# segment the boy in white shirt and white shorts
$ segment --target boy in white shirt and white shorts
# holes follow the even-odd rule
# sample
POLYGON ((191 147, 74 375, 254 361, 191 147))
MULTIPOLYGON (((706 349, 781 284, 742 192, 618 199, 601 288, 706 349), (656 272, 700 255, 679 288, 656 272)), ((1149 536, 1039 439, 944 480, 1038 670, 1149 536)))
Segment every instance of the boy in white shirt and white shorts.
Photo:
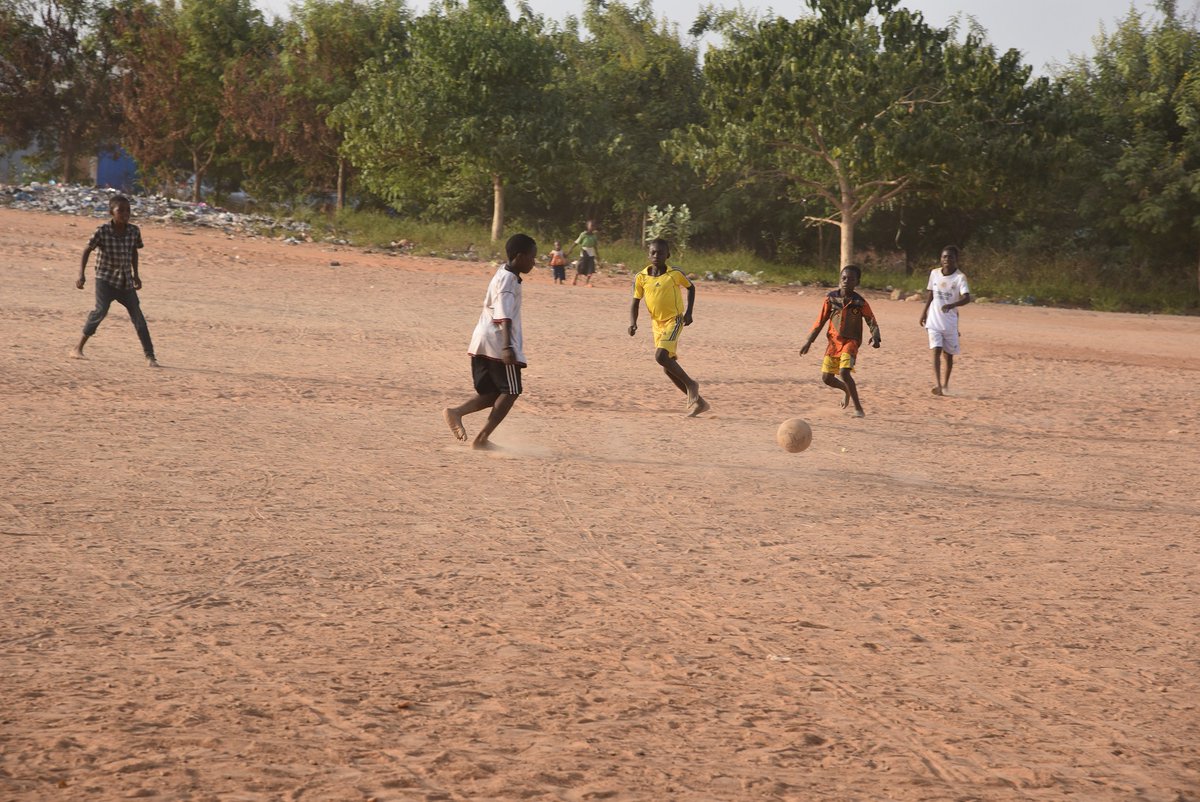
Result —
POLYGON ((948 394, 954 356, 960 353, 959 343, 958 308, 971 302, 967 278, 958 268, 959 249, 953 245, 948 245, 941 251, 940 266, 931 271, 926 292, 925 305, 920 317, 920 324, 927 329, 930 348, 933 352, 933 365, 936 385, 931 389, 934 395, 942 396, 948 394), (945 357, 944 377, 941 367, 943 353, 945 357))

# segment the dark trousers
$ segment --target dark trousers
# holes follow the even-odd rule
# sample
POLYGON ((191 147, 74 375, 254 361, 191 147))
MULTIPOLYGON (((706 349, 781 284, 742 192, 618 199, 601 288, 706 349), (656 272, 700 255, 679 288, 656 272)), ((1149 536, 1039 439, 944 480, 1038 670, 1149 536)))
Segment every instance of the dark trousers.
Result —
POLYGON ((95 280, 96 307, 89 315, 83 329, 83 334, 90 337, 95 334, 100 323, 107 315, 111 305, 115 300, 126 308, 142 345, 146 358, 154 358, 154 351, 146 320, 141 310, 137 292, 133 289, 120 289, 102 280, 95 280))

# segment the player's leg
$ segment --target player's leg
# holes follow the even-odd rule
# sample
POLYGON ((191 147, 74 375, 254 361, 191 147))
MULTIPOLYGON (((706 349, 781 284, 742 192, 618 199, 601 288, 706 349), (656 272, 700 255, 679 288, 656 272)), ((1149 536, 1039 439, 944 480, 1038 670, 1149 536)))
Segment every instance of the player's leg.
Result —
POLYGON ((852 371, 850 367, 842 367, 840 373, 841 381, 845 387, 848 398, 853 402, 855 411, 854 417, 862 417, 865 415, 858 396, 856 384, 852 375, 852 371))
POLYGON ((663 367, 668 376, 677 387, 686 394, 688 411, 687 416, 694 417, 710 409, 709 403, 700 395, 698 382, 691 378, 678 362, 666 349, 661 348, 656 351, 656 359, 663 367))
POLYGON ((107 315, 112 303, 115 298, 112 287, 108 283, 97 279, 95 283, 95 307, 89 314, 84 325, 81 339, 72 352, 72 356, 76 358, 83 358, 83 349, 89 338, 95 334, 99 325, 107 315))
POLYGON ((455 438, 464 443, 467 439, 467 433, 462 421, 464 416, 493 406, 501 393, 501 388, 496 385, 493 379, 492 360, 473 355, 471 359, 472 381, 477 394, 458 406, 445 408, 443 412, 443 417, 455 438))
POLYGON ((846 399, 852 401, 855 409, 854 417, 863 417, 864 413, 858 397, 857 387, 852 375, 856 357, 856 352, 853 344, 846 344, 837 357, 837 366, 841 383, 846 387, 846 397, 843 401, 843 408, 846 408, 846 399))
POLYGON ((462 442, 467 441, 467 433, 462 420, 464 416, 493 406, 499 398, 498 394, 478 394, 457 407, 444 408, 443 416, 455 438, 462 442))
POLYGON ((685 393, 690 418, 707 410, 709 406, 700 395, 698 383, 690 377, 677 360, 678 339, 683 328, 683 317, 679 316, 666 321, 654 320, 655 358, 678 389, 685 393))
POLYGON ((472 445, 473 449, 486 449, 491 447, 489 440, 490 435, 505 418, 522 392, 521 370, 519 366, 493 362, 491 366, 492 382, 502 390, 492 403, 492 409, 487 420, 475 438, 472 445))
POLYGON ((131 289, 123 292, 116 296, 115 300, 124 306, 128 312, 132 323, 138 336, 146 358, 149 365, 156 367, 158 366, 156 359, 153 345, 146 320, 140 308, 140 302, 136 291, 131 289))
POLYGON ((940 383, 942 394, 949 394, 950 379, 953 368, 954 356, 959 353, 959 339, 957 330, 944 332, 942 335, 942 351, 945 361, 945 365, 944 376, 940 383))
POLYGON ((490 448, 489 438, 492 433, 505 418, 517 400, 517 395, 505 393, 499 395, 495 400, 487 420, 473 441, 472 447, 479 450, 490 448))
POLYGON ((840 357, 835 354, 831 354, 828 350, 822 361, 821 376, 823 383, 843 393, 843 398, 840 404, 841 408, 846 409, 850 402, 850 394, 846 385, 836 377, 840 367, 840 357))
POLYGON ((932 363, 935 380, 935 384, 931 391, 931 393, 937 396, 943 395, 943 388, 941 364, 944 347, 944 333, 932 329, 928 329, 929 346, 932 354, 932 363))
POLYGON ((664 372, 676 387, 684 394, 689 394, 689 388, 684 379, 680 377, 681 368, 678 368, 676 361, 665 348, 657 348, 655 352, 655 361, 663 368, 664 372))

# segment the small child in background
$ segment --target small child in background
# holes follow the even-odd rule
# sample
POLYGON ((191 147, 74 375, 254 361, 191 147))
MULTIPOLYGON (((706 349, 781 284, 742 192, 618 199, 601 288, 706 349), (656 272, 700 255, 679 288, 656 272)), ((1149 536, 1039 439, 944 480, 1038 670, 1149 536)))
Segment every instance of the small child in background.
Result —
POLYGON ((553 250, 549 254, 549 264, 552 269, 554 282, 557 284, 565 284, 565 278, 566 266, 568 262, 566 255, 562 249, 560 241, 555 241, 553 250))

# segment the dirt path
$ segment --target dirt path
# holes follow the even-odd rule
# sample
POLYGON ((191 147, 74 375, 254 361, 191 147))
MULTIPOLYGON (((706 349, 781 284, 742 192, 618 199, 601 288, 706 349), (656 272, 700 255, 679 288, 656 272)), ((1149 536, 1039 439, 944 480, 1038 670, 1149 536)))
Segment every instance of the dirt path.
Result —
POLYGON ((470 392, 466 346, 490 268, 144 225, 142 301, 164 369, 147 369, 125 312, 116 306, 81 362, 65 359, 92 301, 71 285, 93 221, 0 210, 0 432, 0 525, 4 576, 0 597, 0 799, 387 800, 1133 800, 1192 802, 1200 798, 1199 604, 1200 320, 980 305, 966 308, 953 397, 934 399, 918 305, 875 300, 885 347, 864 353, 858 372, 867 419, 851 420, 818 382, 819 355, 796 355, 820 296, 699 287, 695 324, 684 332, 679 356, 714 406, 702 419, 682 418, 682 398, 653 363, 648 333, 627 337, 627 281, 602 276, 596 289, 557 287, 541 269, 526 283, 527 392, 497 434, 500 454, 477 455, 450 438, 438 410, 470 392), (787 455, 772 440, 780 420, 807 418, 816 434, 808 452, 787 455))

